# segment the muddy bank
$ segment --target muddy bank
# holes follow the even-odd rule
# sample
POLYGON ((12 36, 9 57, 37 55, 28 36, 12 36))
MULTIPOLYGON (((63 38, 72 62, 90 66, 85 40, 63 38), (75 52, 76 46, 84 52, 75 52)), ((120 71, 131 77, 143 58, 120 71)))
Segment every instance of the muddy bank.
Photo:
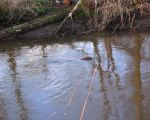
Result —
MULTIPOLYGON (((11 27, 5 29, 0 31, 0 39, 15 36, 15 35, 19 36, 20 33, 23 37, 25 32, 26 35, 34 37, 35 32, 35 37, 39 35, 36 34, 37 33, 42 36, 46 34, 49 37, 64 37, 65 35, 76 34, 76 35, 85 33, 87 34, 91 32, 103 32, 108 31, 114 33, 118 31, 130 31, 134 32, 139 31, 146 31, 150 29, 150 22, 149 24, 150 16, 149 12, 150 10, 150 5, 149 1, 135 1, 131 0, 130 2, 122 1, 115 1, 107 0, 107 2, 104 1, 106 0, 96 1, 82 0, 78 0, 78 2, 72 6, 69 5, 66 9, 63 9, 55 14, 54 13, 56 12, 52 11, 50 12, 54 14, 49 15, 45 13, 44 16, 31 21, 29 21, 25 23, 11 27), (46 26, 50 26, 50 30, 46 29, 49 28, 46 26), (59 20, 61 23, 56 24, 59 20), (82 22, 78 22, 80 19, 82 22)), ((50 10, 52 10, 52 5, 50 8, 50 10)))
POLYGON ((62 23, 60 22, 54 23, 52 24, 37 28, 38 29, 28 31, 17 35, 16 37, 19 38, 37 39, 48 38, 61 38, 72 35, 83 35, 81 34, 87 30, 87 28, 83 23, 82 21, 77 21, 69 20, 63 27, 60 31, 58 35, 57 36, 54 34, 55 32, 58 28, 58 26, 62 23))
MULTIPOLYGON (((73 35, 77 35, 88 34, 94 32, 98 32, 97 30, 93 29, 92 30, 88 24, 87 25, 87 20, 86 16, 82 16, 82 20, 81 18, 78 18, 68 19, 64 25, 61 28, 58 34, 56 35, 55 33, 62 22, 62 21, 68 13, 70 11, 65 11, 67 12, 62 12, 63 15, 60 14, 58 18, 56 17, 52 22, 47 20, 42 20, 45 22, 41 23, 37 20, 39 19, 28 22, 21 25, 10 28, 6 29, 0 31, 0 35, 1 41, 4 40, 11 40, 16 37, 19 38, 35 39, 48 38, 62 38, 66 36, 73 35), (3 38, 3 31, 7 31, 6 32, 3 38), (21 29, 21 30, 19 29, 20 27, 21 29)), ((150 22, 149 24, 150 18, 150 14, 147 14, 143 16, 139 16, 139 18, 134 20, 132 27, 127 25, 127 26, 124 27, 124 29, 115 27, 118 23, 115 21, 110 24, 107 26, 105 31, 103 32, 108 32, 113 33, 122 31, 131 32, 139 32, 150 31, 150 22)), ((47 16, 50 18, 51 18, 51 16, 47 16)), ((46 16, 45 18, 47 19, 46 16)))
MULTIPOLYGON (((61 38, 72 35, 81 35, 79 36, 91 33, 95 33, 98 31, 90 31, 88 27, 85 23, 85 22, 77 20, 70 20, 64 25, 63 26, 58 35, 57 38, 61 38)), ((28 31, 24 33, 18 35, 17 38, 24 38, 33 39, 50 38, 54 38, 57 36, 53 34, 55 33, 55 32, 58 27, 61 23, 62 22, 59 22, 55 23, 45 26, 39 28, 34 30, 28 31)), ((133 28, 131 28, 127 27, 126 29, 122 30, 122 32, 139 32, 150 31, 150 25, 149 20, 150 22, 150 17, 145 17, 144 19, 140 20, 136 20, 134 24, 133 28)), ((108 29, 104 32, 112 33, 113 31, 109 29, 108 29)), ((116 32, 120 32, 121 31, 116 31, 116 32)))

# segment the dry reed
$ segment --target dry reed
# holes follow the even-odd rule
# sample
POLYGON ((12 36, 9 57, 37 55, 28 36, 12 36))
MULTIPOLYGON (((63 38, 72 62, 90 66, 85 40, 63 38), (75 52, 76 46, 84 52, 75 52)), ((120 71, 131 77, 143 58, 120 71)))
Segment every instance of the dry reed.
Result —
POLYGON ((114 29, 120 28, 121 29, 125 28, 126 26, 133 27, 134 20, 137 18, 142 17, 143 14, 150 12, 150 2, 149 4, 148 0, 82 0, 82 5, 84 10, 87 14, 89 18, 88 23, 89 28, 91 29, 95 29, 99 31, 103 31, 107 29, 108 26, 113 28, 114 29))
POLYGON ((0 22, 3 23, 10 23, 15 24, 15 23, 20 21, 22 22, 33 19, 34 18, 37 16, 41 15, 42 11, 44 14, 44 10, 46 10, 50 5, 51 0, 0 0, 0 22))
POLYGON ((24 16, 28 14, 35 15, 36 15, 33 9, 34 7, 35 9, 35 2, 34 4, 33 0, 0 0, 0 13, 1 17, 0 19, 2 20, 6 20, 10 21, 18 19, 16 20, 18 20, 22 18, 24 16))

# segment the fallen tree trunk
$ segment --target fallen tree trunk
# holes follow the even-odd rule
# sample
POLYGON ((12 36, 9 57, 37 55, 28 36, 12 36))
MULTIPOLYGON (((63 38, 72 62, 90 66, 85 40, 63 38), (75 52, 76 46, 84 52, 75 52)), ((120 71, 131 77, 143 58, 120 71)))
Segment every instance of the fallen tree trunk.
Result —
POLYGON ((5 40, 5 39, 17 34, 25 32, 39 27, 52 23, 57 22, 64 19, 69 13, 71 8, 66 9, 68 10, 61 10, 63 11, 56 14, 42 17, 36 19, 22 24, 11 27, 5 29, 0 31, 0 40, 5 40))

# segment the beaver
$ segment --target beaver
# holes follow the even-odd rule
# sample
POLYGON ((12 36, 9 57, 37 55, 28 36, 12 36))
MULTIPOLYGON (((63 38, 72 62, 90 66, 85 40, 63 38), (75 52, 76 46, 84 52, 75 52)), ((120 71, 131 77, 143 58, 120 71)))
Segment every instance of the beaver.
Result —
POLYGON ((93 58, 89 56, 88 56, 81 58, 81 60, 92 60, 93 58))

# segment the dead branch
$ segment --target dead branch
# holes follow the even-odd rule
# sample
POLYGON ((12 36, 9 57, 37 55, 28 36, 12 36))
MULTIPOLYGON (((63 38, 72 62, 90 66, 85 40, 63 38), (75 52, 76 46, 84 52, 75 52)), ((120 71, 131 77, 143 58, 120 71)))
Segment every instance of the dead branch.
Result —
POLYGON ((58 27, 55 33, 56 34, 58 34, 62 27, 67 21, 69 18, 72 18, 73 13, 78 9, 82 2, 82 0, 79 0, 75 6, 68 15, 62 22, 58 27))

